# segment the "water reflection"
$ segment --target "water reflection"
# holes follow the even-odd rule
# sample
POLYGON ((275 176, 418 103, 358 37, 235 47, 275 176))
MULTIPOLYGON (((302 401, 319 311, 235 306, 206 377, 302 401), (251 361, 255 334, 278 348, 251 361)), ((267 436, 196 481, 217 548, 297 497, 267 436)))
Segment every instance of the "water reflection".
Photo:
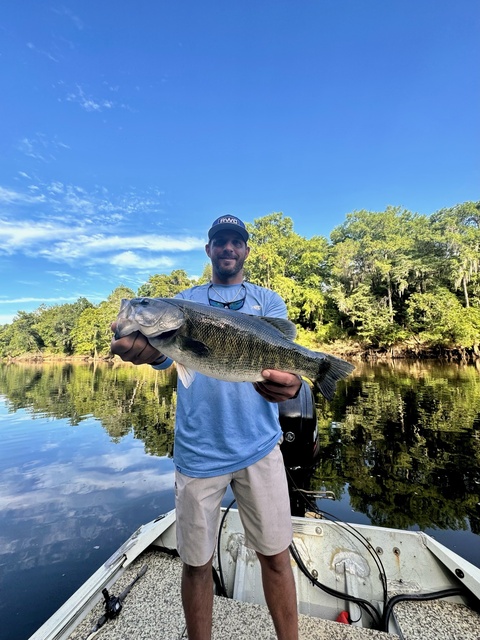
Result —
MULTIPOLYGON (((0 366, 0 472, 3 480, 0 489, 0 589, 5 594, 0 609, 10 638, 25 638, 142 523, 173 507, 173 428, 176 400, 176 377, 170 372, 155 372, 150 367, 12 364, 0 366), (35 612, 24 613, 26 599, 35 601, 35 612), (61 576, 62 587, 49 585, 61 576)), ((333 491, 339 502, 319 505, 345 519, 398 528, 457 530, 462 545, 467 534, 470 547, 456 550, 480 566, 480 546, 475 535, 480 533, 480 379, 478 370, 470 366, 401 363, 395 366, 359 366, 347 380, 340 383, 334 401, 328 404, 318 397, 318 417, 321 446, 320 460, 311 480, 311 489, 333 491)))
MULTIPOLYGON (((340 384, 333 403, 327 403, 318 397, 318 417, 322 444, 319 464, 313 479, 313 488, 334 491, 338 499, 348 490, 350 503, 355 510, 364 513, 374 524, 402 528, 413 526, 471 530, 480 534, 479 506, 480 496, 480 381, 476 367, 451 365, 443 366, 419 362, 373 367, 361 364, 348 379, 340 384)), ((11 365, 0 367, 0 389, 6 399, 9 410, 27 409, 33 419, 39 415, 66 419, 69 425, 81 425, 90 415, 97 419, 114 442, 119 442, 128 434, 142 442, 146 452, 158 456, 171 456, 173 444, 173 425, 176 402, 176 381, 170 372, 156 372, 147 367, 75 365, 11 365)))
POLYGON ((16 364, 0 366, 0 391, 5 397, 9 410, 27 409, 34 420, 36 416, 46 416, 60 419, 64 417, 71 426, 79 425, 89 417, 93 416, 99 421, 113 440, 118 441, 131 432, 137 438, 143 441, 147 452, 161 456, 171 454, 174 416, 176 403, 176 379, 171 372, 156 372, 148 367, 135 368, 126 366, 54 364, 34 365, 16 364))
POLYGON ((470 529, 475 533, 480 533, 480 381, 476 367, 442 366, 418 363, 413 365, 361 367, 354 372, 330 407, 325 406, 321 419, 323 442, 322 462, 316 473, 317 482, 341 495, 348 484, 349 502, 355 510, 364 513, 373 524, 398 528, 470 529))
POLYGON ((24 640, 142 523, 173 507, 173 464, 170 458, 175 397, 171 377, 159 374, 150 377, 148 368, 136 370, 134 377, 126 368, 75 366, 42 366, 13 365, 0 367, 0 473, 2 480, 0 491, 0 612, 6 636, 12 640, 24 640))

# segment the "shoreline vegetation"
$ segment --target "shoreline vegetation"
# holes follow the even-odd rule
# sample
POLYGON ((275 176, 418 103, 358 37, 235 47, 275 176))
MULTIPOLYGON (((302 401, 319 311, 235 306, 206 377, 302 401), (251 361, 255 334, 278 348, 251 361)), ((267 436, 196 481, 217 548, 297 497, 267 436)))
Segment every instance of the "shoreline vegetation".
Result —
MULTIPOLYGON (((480 369, 480 349, 440 348, 422 349, 408 345, 400 345, 390 349, 367 349, 358 344, 336 343, 328 345, 320 345, 316 350, 349 360, 368 363, 396 361, 420 361, 429 360, 441 363, 474 364, 480 369)), ((83 364, 100 363, 113 366, 135 366, 123 361, 117 355, 107 354, 98 356, 82 355, 67 355, 43 353, 25 353, 17 356, 0 357, 0 363, 6 364, 13 363, 33 363, 37 364, 48 363, 62 363, 83 364)))
MULTIPOLYGON (((429 216, 412 213, 399 207, 389 207, 383 212, 356 211, 347 215, 345 222, 332 231, 329 240, 321 236, 305 238, 294 232, 292 220, 281 213, 273 213, 248 224, 251 252, 244 269, 247 281, 275 290, 286 301, 289 319, 297 326, 296 342, 310 349, 329 353, 355 361, 436 360, 446 362, 480 362, 480 202, 468 202, 438 211, 429 216)), ((185 288, 209 282, 212 267, 207 263, 200 278, 190 278, 185 270, 175 270, 168 274, 154 274, 135 291, 123 285, 118 286, 106 299, 95 306, 84 296, 72 304, 42 305, 33 312, 18 311, 11 324, 0 325, 0 361, 9 362, 62 360, 67 361, 120 363, 110 355, 111 323, 117 316, 122 299, 137 297, 173 297, 185 288)))

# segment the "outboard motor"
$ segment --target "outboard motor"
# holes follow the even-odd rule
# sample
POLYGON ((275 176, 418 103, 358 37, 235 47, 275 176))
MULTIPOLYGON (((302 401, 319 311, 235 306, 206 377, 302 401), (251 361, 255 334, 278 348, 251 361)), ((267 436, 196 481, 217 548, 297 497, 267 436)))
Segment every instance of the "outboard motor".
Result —
POLYGON ((315 401, 314 395, 307 381, 303 381, 297 398, 278 403, 280 422, 283 433, 283 440, 281 448, 286 469, 289 491, 291 514, 295 516, 304 516, 307 509, 303 491, 309 490, 316 462, 320 452, 315 401))
POLYGON ((280 423, 283 433, 283 440, 281 448, 286 468, 290 470, 303 469, 312 469, 319 454, 319 448, 315 397, 307 381, 303 381, 297 398, 278 403, 280 423))

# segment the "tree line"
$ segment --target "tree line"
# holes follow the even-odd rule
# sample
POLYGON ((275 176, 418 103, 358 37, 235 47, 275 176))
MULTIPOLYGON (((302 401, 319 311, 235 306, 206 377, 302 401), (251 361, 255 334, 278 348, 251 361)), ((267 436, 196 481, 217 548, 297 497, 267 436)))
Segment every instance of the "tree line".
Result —
MULTIPOLYGON (((402 355, 429 355, 458 354, 463 358, 480 358, 480 201, 462 203, 427 216, 396 207, 387 207, 384 212, 356 211, 347 215, 345 221, 331 232, 330 239, 320 236, 305 238, 295 232, 292 219, 280 213, 273 213, 249 223, 251 253, 245 265, 246 279, 277 291, 286 302, 290 319, 298 326, 298 342, 312 348, 329 345, 340 351, 355 353, 375 352, 402 355)), ((32 312, 19 311, 12 323, 0 327, 0 357, 17 357, 25 354, 100 357, 108 356, 111 337, 110 325, 118 312, 121 299, 137 296, 171 297, 187 287, 209 281, 212 268, 207 263, 200 278, 193 281, 184 270, 152 275, 136 292, 124 286, 117 287, 106 300, 95 306, 85 298, 79 298, 75 303, 40 307, 32 312)))

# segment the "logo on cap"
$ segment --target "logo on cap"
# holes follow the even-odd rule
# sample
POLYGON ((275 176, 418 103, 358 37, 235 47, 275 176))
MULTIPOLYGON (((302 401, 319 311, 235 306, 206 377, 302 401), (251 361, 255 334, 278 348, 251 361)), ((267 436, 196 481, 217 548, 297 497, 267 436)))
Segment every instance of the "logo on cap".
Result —
POLYGON ((249 236, 246 228, 244 223, 238 218, 234 216, 230 215, 226 215, 218 218, 213 222, 208 234, 210 240, 214 234, 219 231, 222 225, 226 225, 223 228, 225 229, 237 227, 238 228, 238 232, 247 243, 249 236))
POLYGON ((217 219, 214 224, 236 224, 241 226, 244 227, 244 225, 238 218, 231 216, 225 216, 217 219))

